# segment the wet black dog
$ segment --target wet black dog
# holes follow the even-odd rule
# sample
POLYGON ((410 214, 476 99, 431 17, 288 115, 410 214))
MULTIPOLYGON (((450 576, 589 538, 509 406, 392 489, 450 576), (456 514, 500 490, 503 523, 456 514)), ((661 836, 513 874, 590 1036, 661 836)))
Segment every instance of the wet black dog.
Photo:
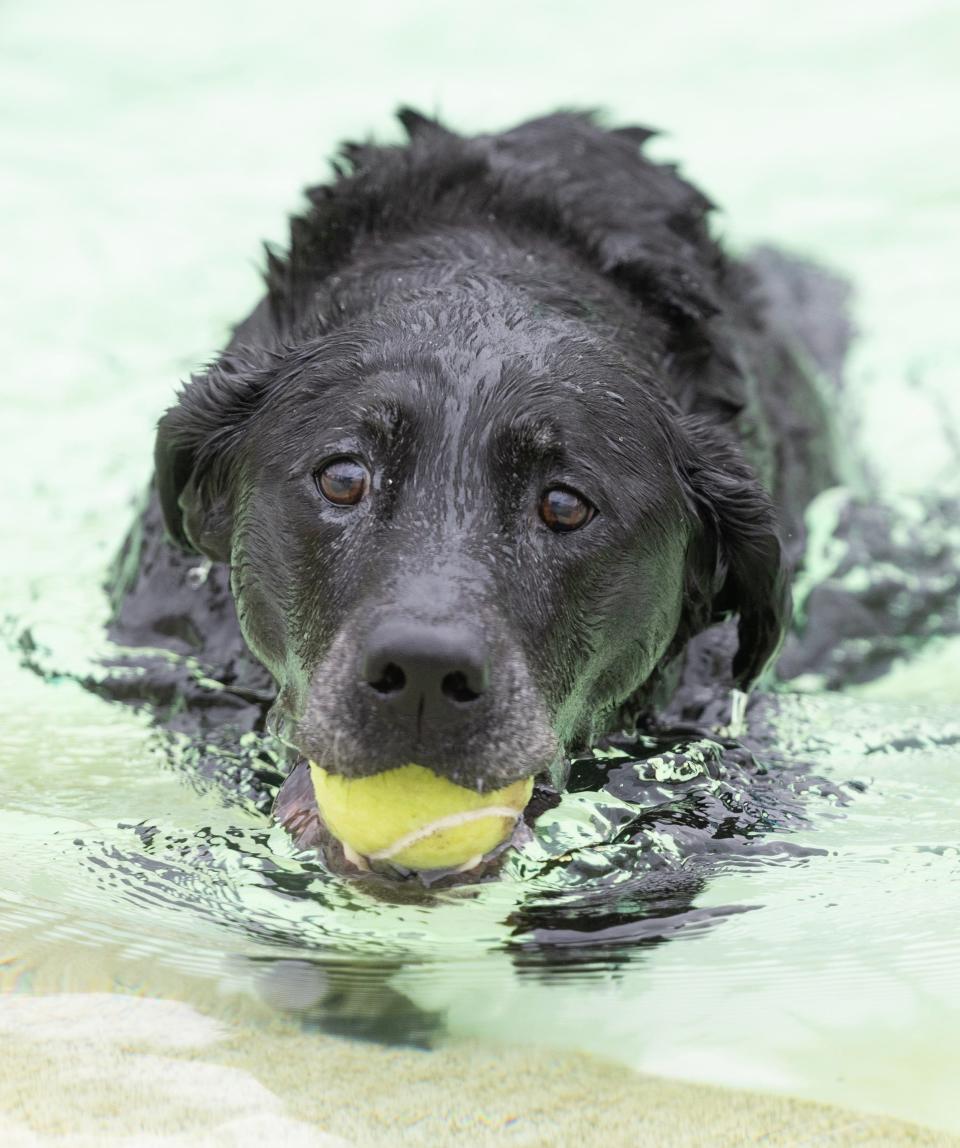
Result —
POLYGON ((708 230, 709 202, 673 170, 643 157, 644 129, 601 130, 588 115, 554 115, 497 135, 465 139, 412 112, 401 113, 410 141, 403 147, 348 146, 334 184, 309 190, 310 211, 293 221, 289 253, 269 256, 266 299, 239 328, 220 359, 190 383, 159 425, 156 492, 170 539, 187 557, 156 537, 157 505, 149 507, 119 583, 117 634, 126 644, 167 645, 220 678, 215 704, 270 700, 271 686, 244 654, 224 589, 227 569, 243 640, 277 685, 273 722, 297 752, 354 777, 415 760, 466 785, 485 789, 548 770, 603 733, 643 719, 668 701, 691 639, 720 618, 738 617, 738 643, 725 686, 748 691, 777 651, 789 619, 789 565, 799 548, 802 507, 832 479, 816 387, 754 270, 725 256, 708 230))

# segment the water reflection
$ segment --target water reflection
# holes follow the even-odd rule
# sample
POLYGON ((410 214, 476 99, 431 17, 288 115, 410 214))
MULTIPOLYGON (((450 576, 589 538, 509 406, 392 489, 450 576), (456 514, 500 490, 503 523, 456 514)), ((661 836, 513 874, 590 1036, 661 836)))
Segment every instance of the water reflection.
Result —
POLYGON ((613 975, 644 960, 650 949, 685 933, 696 934, 757 907, 746 903, 704 907, 697 903, 717 868, 765 860, 801 862, 824 851, 790 839, 814 815, 836 813, 853 792, 817 776, 800 763, 761 757, 758 748, 683 731, 627 738, 572 762, 568 789, 561 795, 539 788, 527 844, 504 854, 498 869, 477 882, 431 888, 417 880, 397 881, 372 873, 345 875, 318 850, 298 851, 284 831, 263 816, 282 778, 277 752, 268 739, 248 732, 220 751, 207 740, 163 732, 159 742, 177 773, 221 787, 233 810, 246 807, 246 821, 187 830, 160 820, 120 823, 109 837, 77 836, 73 841, 80 860, 109 899, 146 912, 203 920, 235 937, 233 965, 263 1002, 323 1031, 386 1043, 429 1047, 444 1035, 444 1011, 419 1006, 399 985, 428 976, 452 981, 475 976, 477 960, 506 960, 517 975, 551 984, 613 975), (259 950, 245 954, 243 937, 259 950))
POLYGON ((431 1048, 445 1032, 444 1011, 423 1009, 390 983, 403 969, 402 963, 361 963, 346 964, 321 959, 281 958, 273 960, 258 958, 251 962, 256 990, 261 999, 277 1010, 298 1018, 307 1029, 314 1028, 326 1033, 391 1045, 431 1048))

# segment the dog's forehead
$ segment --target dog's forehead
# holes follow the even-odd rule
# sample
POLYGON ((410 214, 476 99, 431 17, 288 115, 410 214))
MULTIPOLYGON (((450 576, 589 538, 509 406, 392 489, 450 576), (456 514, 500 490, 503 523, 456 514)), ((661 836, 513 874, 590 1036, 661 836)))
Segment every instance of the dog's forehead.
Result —
POLYGON ((551 471, 556 481, 626 484, 656 501, 672 495, 669 401, 659 385, 657 353, 625 355, 611 334, 546 312, 532 314, 529 305, 482 309, 454 302, 450 312, 406 307, 343 328, 292 355, 259 425, 261 458, 283 457, 282 468, 311 464, 324 452, 359 448, 423 475, 443 475, 463 497, 473 498, 489 482, 509 485, 525 473, 551 471))
POLYGON ((637 419, 656 422, 659 404, 648 379, 633 374, 611 354, 585 340, 538 338, 526 331, 521 337, 469 346, 452 339, 405 346, 400 354, 379 354, 366 360, 350 404, 360 421, 388 433, 411 427, 437 446, 453 446, 458 452, 474 453, 493 444, 506 448, 513 442, 535 453, 554 454, 575 446, 600 447, 613 434, 620 442, 624 431, 636 430, 637 419))

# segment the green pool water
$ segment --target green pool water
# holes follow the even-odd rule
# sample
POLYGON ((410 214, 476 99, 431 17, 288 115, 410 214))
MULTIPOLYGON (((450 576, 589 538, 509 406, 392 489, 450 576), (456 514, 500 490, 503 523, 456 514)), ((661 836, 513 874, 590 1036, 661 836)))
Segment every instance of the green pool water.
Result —
MULTIPOLYGON (((857 335, 843 405, 884 499, 932 490, 957 494, 960 423, 960 148, 960 9, 931 0, 867 5, 730 3, 509 5, 498 0, 470 12, 445 4, 182 4, 8 2, 0 8, 0 276, 3 409, 3 723, 0 732, 0 1039, 20 1083, 0 1086, 5 1136, 93 1136, 83 1143, 139 1143, 140 1132, 116 1113, 150 1110, 149 1134, 187 1145, 201 1124, 218 1145, 288 1135, 291 1143, 321 1144, 323 1128, 357 1143, 629 1143, 630 1098, 665 1117, 644 1143, 934 1143, 915 1131, 765 1104, 756 1096, 810 1100, 960 1134, 960 642, 938 641, 882 679, 839 693, 798 692, 781 698, 781 743, 829 781, 862 789, 847 806, 815 800, 783 850, 721 862, 695 895, 686 925, 663 943, 627 944, 617 958, 548 969, 517 963, 515 913, 528 887, 521 859, 496 884, 393 904, 317 879, 256 810, 199 781, 145 717, 87 694, 68 677, 45 681, 22 667, 16 639, 26 626, 53 663, 78 672, 105 650, 102 581, 149 475, 153 424, 178 385, 258 298, 258 242, 284 239, 285 218, 342 136, 397 135, 389 114, 400 101, 439 111, 461 130, 492 129, 558 105, 605 106, 613 118, 666 128, 653 153, 675 160, 726 209, 716 224, 736 250, 766 240, 826 263, 852 279, 857 335), (288 1015, 346 968, 345 1010, 441 1019, 446 1052, 401 1052, 316 1033, 288 1015), (75 1096, 77 1083, 118 1092, 92 1115, 75 1096), (224 1131, 194 1093, 209 1079, 232 1131, 224 1131), (700 1104, 709 1115, 683 1140, 684 1118, 700 1104), (466 1107, 445 1108, 454 1076, 466 1107), (40 1119, 61 1102, 71 1117, 40 1119), (604 1132, 594 1112, 620 1120, 604 1132)), ((568 794, 555 819, 573 837, 590 823, 587 797, 568 794)))

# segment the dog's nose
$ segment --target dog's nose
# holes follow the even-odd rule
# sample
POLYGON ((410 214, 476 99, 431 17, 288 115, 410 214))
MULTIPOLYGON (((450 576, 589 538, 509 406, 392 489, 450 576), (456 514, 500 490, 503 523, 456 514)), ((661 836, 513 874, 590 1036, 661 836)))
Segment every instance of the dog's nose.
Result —
POLYGON ((485 643, 477 632, 467 627, 452 624, 422 625, 406 622, 384 622, 368 638, 362 664, 362 679, 378 701, 399 716, 415 717, 418 722, 448 721, 463 715, 483 695, 489 684, 489 665, 485 643))

